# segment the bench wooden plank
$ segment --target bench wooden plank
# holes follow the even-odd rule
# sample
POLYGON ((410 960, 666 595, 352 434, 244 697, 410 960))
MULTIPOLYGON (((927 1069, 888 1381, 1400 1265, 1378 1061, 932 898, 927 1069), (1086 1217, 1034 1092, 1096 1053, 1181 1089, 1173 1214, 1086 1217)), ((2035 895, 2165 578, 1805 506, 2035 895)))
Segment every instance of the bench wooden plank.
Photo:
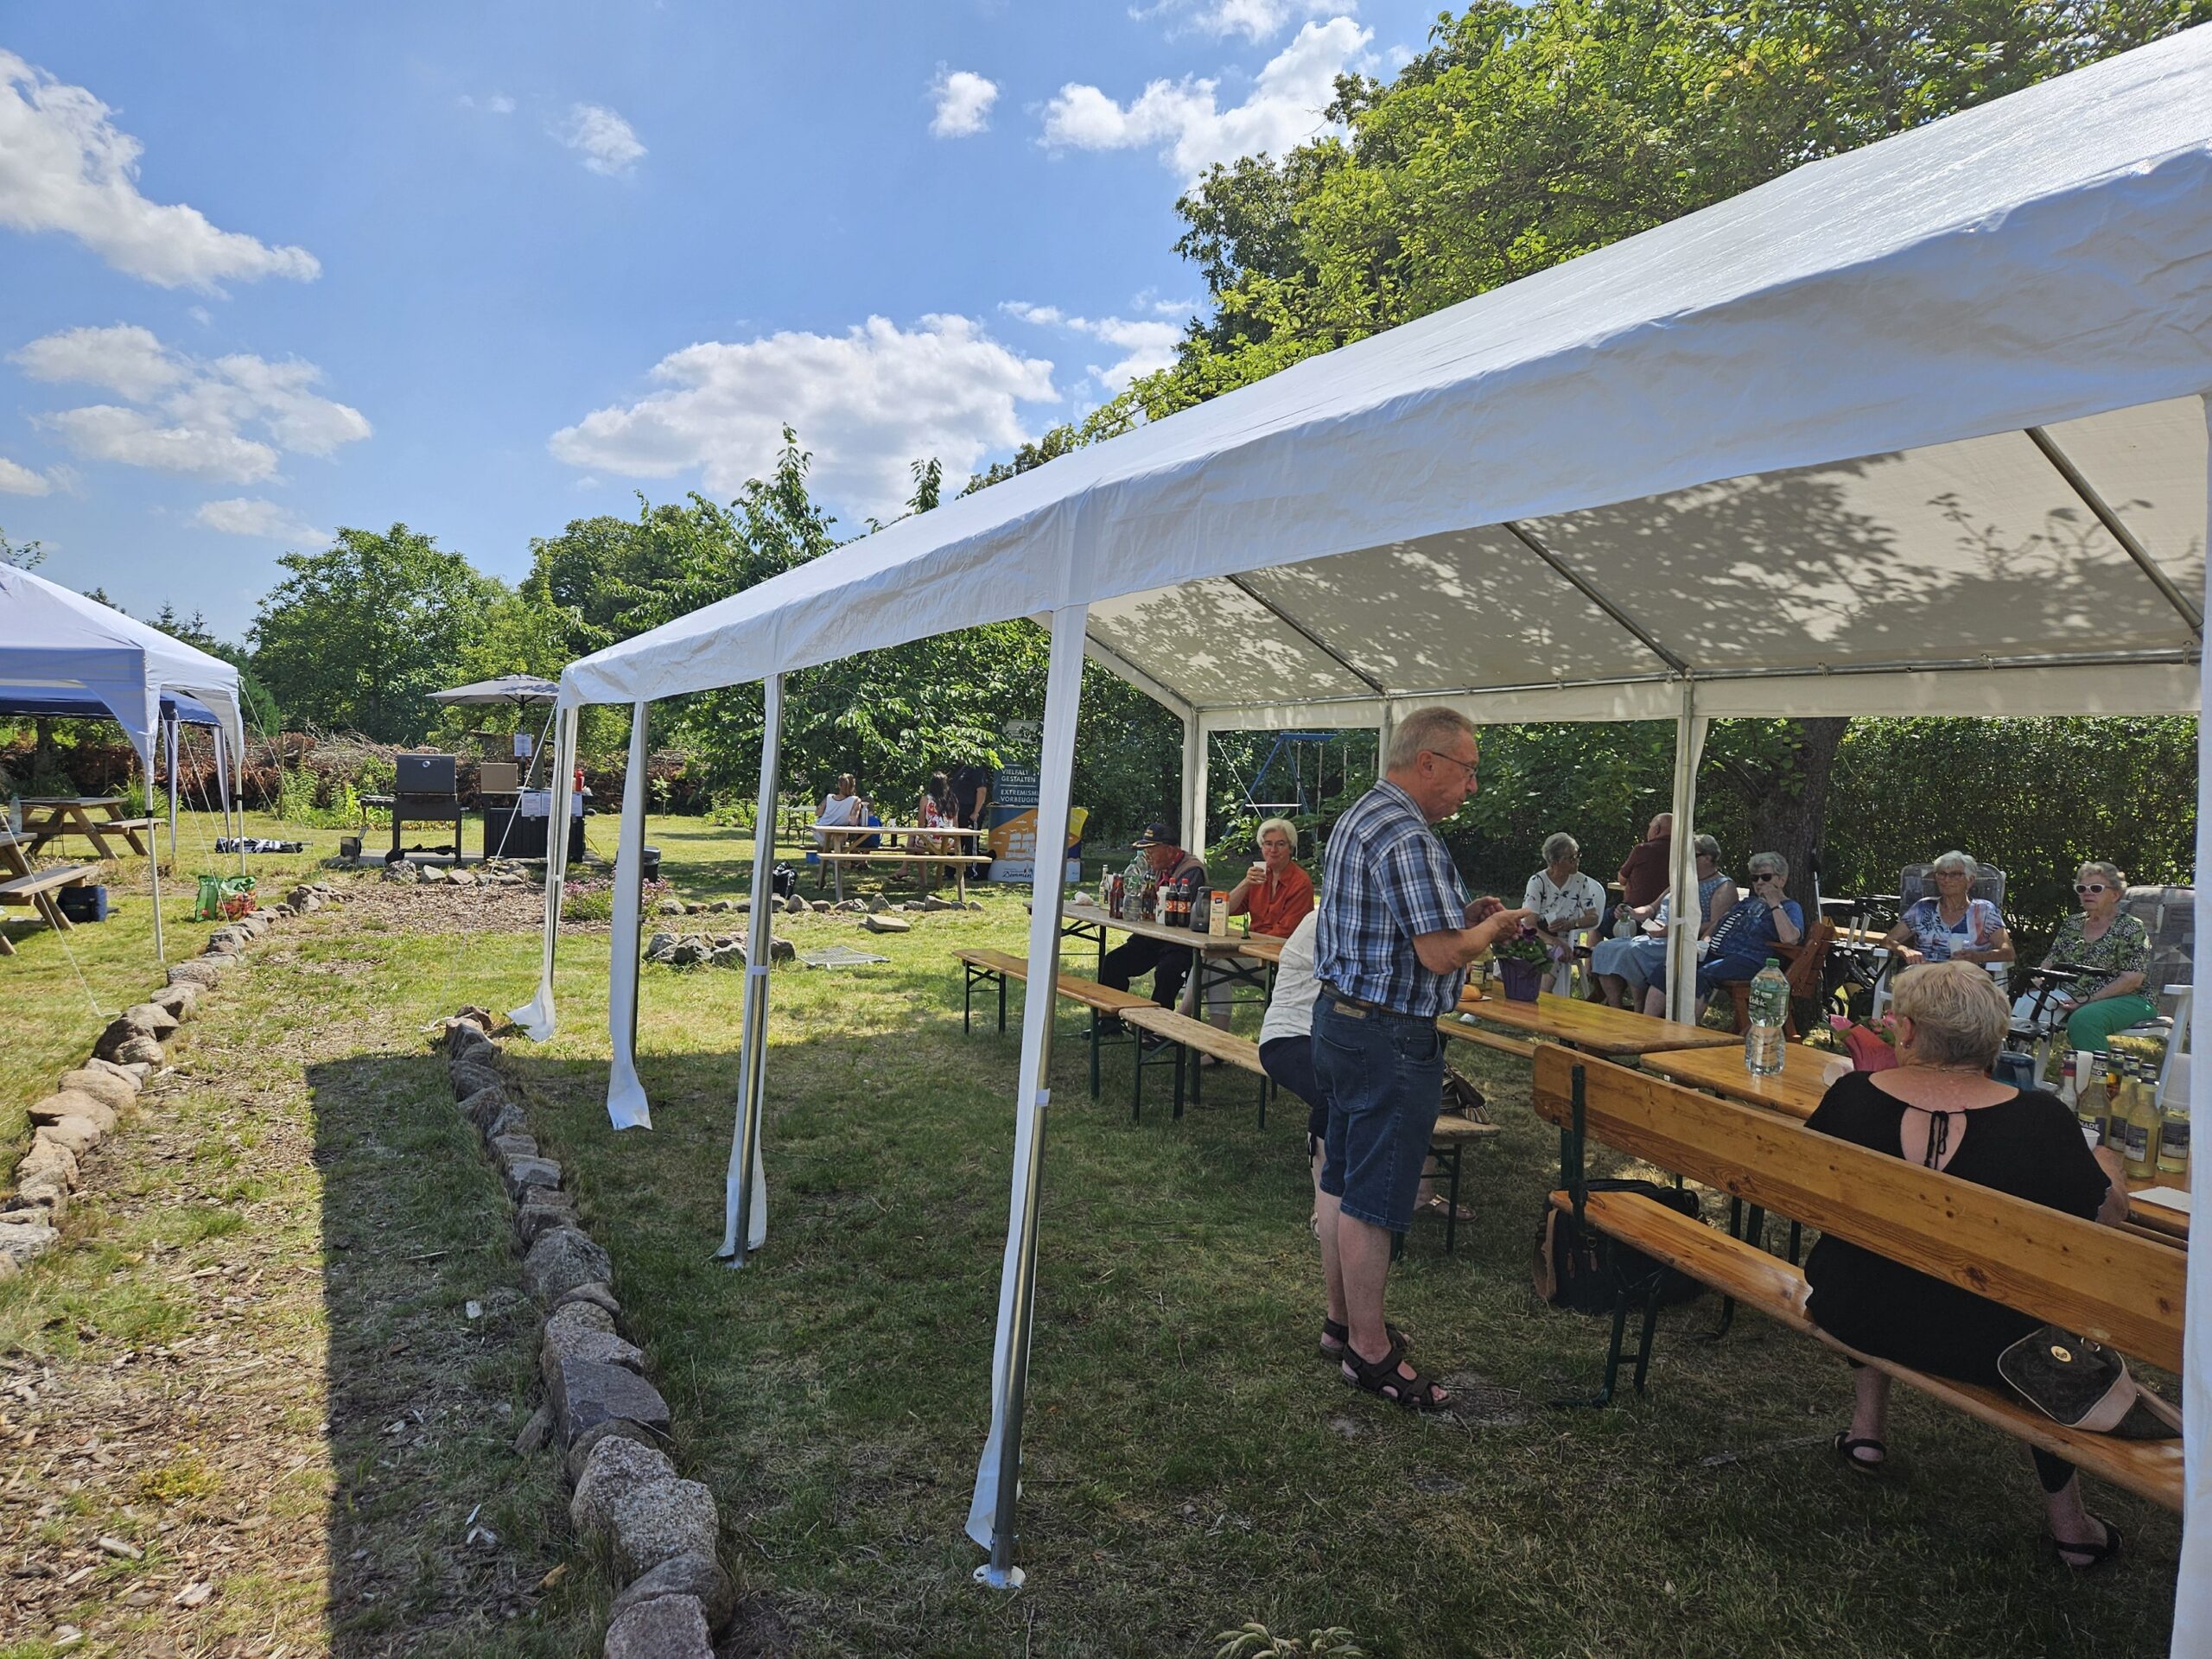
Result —
POLYGON ((0 902, 31 903, 35 896, 53 889, 81 884, 90 880, 95 873, 86 867, 66 866, 14 877, 0 882, 0 902))
MULTIPOLYGON (((1852 1349, 1820 1329, 1804 1311, 1809 1292, 1801 1269, 1756 1247, 1647 1198, 1630 1192, 1595 1192, 1586 1194, 1585 1219, 1591 1224, 1760 1313, 1961 1410, 1966 1414, 2171 1510, 2182 1508, 2183 1463, 2181 1441, 2138 1441, 2067 1429, 2015 1399, 1989 1389, 1937 1377, 1852 1349)), ((1551 1195, 1554 1206, 1572 1212, 1572 1195, 1561 1191, 1551 1195)))
POLYGON ((1260 1060, 1256 1043, 1210 1024, 1147 1002, 1141 1007, 1125 1010, 1126 1022, 1201 1053, 1259 1076, 1266 1075, 1260 1060))
POLYGON ((1447 1039, 1476 1045, 1526 1059, 1533 1059, 1536 1051, 1536 1044, 1503 1035, 1478 1027, 1465 1024, 1455 1018, 1447 1017, 1438 1021, 1438 1028, 1447 1039))
POLYGON ((1586 1133, 1601 1143, 1853 1243, 2022 1312, 2057 1323, 2171 1371, 2181 1370, 2186 1253, 1962 1179, 1822 1135, 1775 1114, 1680 1087, 1658 1077, 1548 1045, 1540 1046, 1535 1065, 1535 1104, 1539 1116, 1564 1127, 1572 1123, 1571 1076, 1576 1065, 1586 1071, 1586 1133))
MULTIPOLYGON (((1076 975, 1063 973, 1058 977, 1058 995, 1100 1011, 1112 1013, 1156 1007, 1146 995, 1103 985, 1076 975)), ((1000 950, 965 947, 954 952, 955 958, 978 969, 1026 982, 1029 975, 1027 959, 1000 950)))
POLYGON ((817 853, 817 861, 835 863, 880 862, 897 864, 924 863, 954 863, 971 865, 987 865, 994 861, 994 855, 961 853, 927 853, 897 850, 877 850, 873 852, 817 853))

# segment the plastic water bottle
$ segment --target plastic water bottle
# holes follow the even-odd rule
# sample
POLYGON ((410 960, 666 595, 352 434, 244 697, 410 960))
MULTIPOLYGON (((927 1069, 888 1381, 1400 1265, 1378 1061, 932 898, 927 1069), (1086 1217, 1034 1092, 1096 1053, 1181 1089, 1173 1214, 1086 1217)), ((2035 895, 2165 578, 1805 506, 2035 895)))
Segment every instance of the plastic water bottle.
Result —
POLYGON ((1748 1028, 1745 1034, 1745 1060, 1747 1071, 1755 1076, 1776 1075, 1783 1070, 1789 988, 1777 958, 1770 957, 1750 985, 1748 1001, 1748 1028))

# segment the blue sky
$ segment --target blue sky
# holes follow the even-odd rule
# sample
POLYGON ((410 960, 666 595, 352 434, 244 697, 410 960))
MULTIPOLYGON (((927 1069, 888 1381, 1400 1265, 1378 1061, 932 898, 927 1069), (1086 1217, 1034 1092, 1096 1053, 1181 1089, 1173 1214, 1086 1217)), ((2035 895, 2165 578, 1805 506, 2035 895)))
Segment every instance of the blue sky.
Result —
POLYGON ((1347 66, 1387 74, 1422 43, 1435 6, 1371 0, 709 4, 699 0, 533 0, 488 5, 57 2, 13 6, 0 27, 0 530, 47 545, 46 575, 149 613, 166 601, 240 635, 283 552, 323 546, 331 526, 409 524, 510 581, 525 572, 531 537, 694 488, 723 499, 766 465, 785 419, 817 455, 817 485, 847 531, 898 508, 909 460, 937 454, 953 480, 1096 403, 1164 353, 1203 290, 1173 249, 1179 188, 1210 160, 1284 147, 1319 130, 1331 75, 1347 66))

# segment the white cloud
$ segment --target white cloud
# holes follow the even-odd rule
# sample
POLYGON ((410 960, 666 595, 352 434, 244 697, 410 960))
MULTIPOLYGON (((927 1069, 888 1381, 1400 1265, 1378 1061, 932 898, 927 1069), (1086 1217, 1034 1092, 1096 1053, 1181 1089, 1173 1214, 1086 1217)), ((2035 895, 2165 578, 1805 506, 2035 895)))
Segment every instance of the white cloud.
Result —
POLYGON ((988 130, 988 115, 1000 92, 997 85, 983 76, 966 70, 948 72, 941 70, 931 86, 936 110, 929 129, 933 137, 955 137, 972 136, 988 130))
POLYGON ((38 416, 38 423, 59 434, 77 453, 92 459, 241 482, 256 482, 274 474, 281 451, 327 457, 344 444, 369 437, 372 428, 359 410, 319 395, 320 368, 300 359, 271 361, 250 353, 232 353, 206 362, 165 346, 149 329, 121 325, 68 330, 32 341, 10 355, 35 379, 95 385, 140 407, 95 404, 38 416))
POLYGON ((1357 10, 1352 0, 1160 0, 1160 3, 1131 13, 1142 19, 1168 12, 1178 19, 1176 32, 1186 26, 1217 37, 1239 33, 1255 43, 1271 38, 1294 17, 1312 17, 1328 14, 1350 15, 1357 10))
POLYGON ((82 327, 37 339, 10 355, 11 360, 34 378, 48 382, 75 382, 99 386, 133 402, 144 402, 189 376, 190 370, 186 362, 168 350, 152 332, 142 327, 119 324, 111 327, 82 327))
POLYGON ((566 146, 581 153, 586 168, 606 176, 625 176, 647 151, 625 118, 609 108, 578 103, 572 105, 564 121, 555 128, 555 136, 566 146))
POLYGON ((48 479, 34 469, 23 466, 3 456, 0 456, 0 493, 29 496, 43 495, 50 492, 52 485, 48 479))
POLYGON ((217 229, 194 207, 153 203, 137 188, 139 141, 113 127, 109 109, 85 88, 60 83, 11 54, 0 50, 0 225, 28 232, 56 232, 73 237, 120 271, 161 285, 213 290, 221 279, 255 280, 273 276, 308 282, 320 275, 319 263, 297 246, 271 247, 248 235, 217 229))
POLYGON ((1113 393, 1126 388, 1133 379, 1172 365, 1183 328, 1171 322, 1108 317, 1095 319, 1067 315, 1056 307, 1008 301, 1000 307, 1003 312, 1033 326, 1059 328, 1093 338, 1121 349, 1126 354, 1109 365, 1086 365, 1088 373, 1113 393))
POLYGON ((500 116, 512 115, 517 107, 515 99, 503 93, 493 93, 480 99, 468 94, 461 94, 457 101, 460 106, 465 109, 480 109, 491 114, 500 116))
POLYGON ((1188 76, 1178 82, 1154 80, 1125 107, 1096 86, 1069 82, 1046 104, 1042 141, 1049 149, 1152 149, 1185 180, 1197 180, 1211 164, 1262 153, 1279 156, 1327 128, 1324 111, 1333 99, 1335 76, 1366 63, 1372 34, 1341 15, 1323 23, 1306 22, 1291 42, 1261 70, 1246 100, 1225 109, 1218 106, 1218 80, 1188 76))
POLYGON ((333 539, 331 532, 312 526, 291 509, 264 499, 238 498, 204 502, 194 514, 194 522, 207 528, 230 534, 265 538, 290 543, 295 546, 319 549, 328 545, 333 539))
POLYGON ((727 496, 772 470, 785 423, 813 454, 817 493, 846 516, 895 514, 912 489, 907 469, 914 459, 935 456, 951 477, 974 469, 988 453, 1013 447, 1027 438, 1016 405, 1055 399, 1049 362, 1017 356, 964 316, 930 315, 910 331, 877 316, 841 335, 788 332, 743 342, 699 343, 665 357, 651 372, 660 389, 629 404, 601 409, 553 435, 548 445, 555 457, 575 467, 632 477, 663 478, 697 468, 708 490, 727 496))

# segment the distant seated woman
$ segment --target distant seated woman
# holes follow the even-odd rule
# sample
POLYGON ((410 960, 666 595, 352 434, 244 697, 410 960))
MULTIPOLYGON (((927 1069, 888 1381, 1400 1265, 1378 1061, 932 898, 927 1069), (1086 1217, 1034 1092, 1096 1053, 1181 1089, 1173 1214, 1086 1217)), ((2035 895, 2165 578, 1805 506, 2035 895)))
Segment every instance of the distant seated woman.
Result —
POLYGON ((830 794, 824 798, 817 822, 816 835, 818 846, 829 852, 850 852, 873 847, 880 838, 826 834, 825 830, 844 826, 863 826, 874 822, 869 815, 868 801, 857 794, 855 775, 847 772, 839 775, 830 794))
MULTIPOLYGON (((1670 898, 1663 893, 1649 906, 1627 907, 1630 917, 1646 930, 1630 938, 1601 940, 1592 948, 1592 969, 1605 1002, 1618 1008, 1640 1006, 1651 978, 1653 963, 1663 962, 1670 898)), ((1719 843, 1713 836, 1700 834, 1694 840, 1699 906, 1699 938, 1706 938, 1742 897, 1732 879, 1718 868, 1719 843)))
MULTIPOLYGON (((1751 978, 1759 971, 1777 944, 1796 944, 1803 937, 1803 914, 1796 900, 1787 899, 1788 863, 1777 852, 1755 854, 1746 863, 1753 892, 1720 918, 1706 941, 1694 984, 1700 998, 1719 984, 1751 978)), ((1664 1015, 1667 970, 1663 956, 1656 964, 1645 1001, 1645 1012, 1657 1017, 1664 1015)))
POLYGON ((1226 912, 1230 917, 1249 913, 1252 932, 1287 938, 1315 906, 1313 880, 1295 861, 1296 828, 1287 819, 1274 817, 1259 824, 1255 838, 1259 856, 1249 868, 1243 878, 1226 894, 1226 912))
POLYGON ((1977 861, 1961 850, 1941 855, 1929 867, 1937 893, 1907 907, 1895 928, 1881 941, 1907 966, 1949 959, 1980 963, 2013 962, 2015 952, 1999 912, 1993 902, 1971 896, 1971 886, 1980 873, 1977 861))
POLYGON ((1562 832, 1548 836, 1541 848, 1546 867, 1529 877, 1523 896, 1522 906, 1535 913, 1536 931, 1555 961, 1567 961, 1571 952, 1571 936, 1576 930, 1597 925, 1605 904, 1605 892, 1595 880, 1580 872, 1580 850, 1575 838, 1562 832))
MULTIPOLYGON (((2117 1154, 2088 1148, 2072 1111, 2050 1093, 2024 1092, 1987 1077, 2011 1022, 2004 995, 1984 969, 1952 961, 1911 967, 1898 977, 1890 1007, 1898 1065, 1890 1071, 1849 1073, 1834 1083, 1807 1123, 1811 1129, 2082 1217, 2116 1225, 2126 1215, 2127 1198, 2117 1154)), ((1996 1359, 2004 1349, 2037 1328, 2042 1321, 1829 1235, 1821 1237, 1806 1260, 1809 1317, 1850 1348, 1924 1372, 2002 1390, 1996 1359)), ((2039 1450, 2033 1454, 2060 1559, 2077 1571, 2095 1567, 2120 1551, 2119 1529, 2088 1513, 2072 1467, 2039 1450)), ((1860 1474, 1878 1473, 1884 1462, 1890 1377, 1860 1365, 1853 1421, 1833 1440, 1834 1452, 1860 1474)))
POLYGON ((2156 1007, 2145 995, 2151 953, 2147 928, 2140 919, 2120 911, 2126 884, 2123 874, 2110 862, 2092 861, 2078 868, 2075 888, 2081 912, 2063 922, 2043 965, 2083 970, 2082 976, 2061 986, 2048 1006, 2065 1023, 2069 1047, 2105 1052, 2110 1035, 2156 1017, 2156 1007))
POLYGON ((957 825, 958 815, 948 775, 943 770, 931 773, 918 804, 917 823, 925 828, 957 825))

